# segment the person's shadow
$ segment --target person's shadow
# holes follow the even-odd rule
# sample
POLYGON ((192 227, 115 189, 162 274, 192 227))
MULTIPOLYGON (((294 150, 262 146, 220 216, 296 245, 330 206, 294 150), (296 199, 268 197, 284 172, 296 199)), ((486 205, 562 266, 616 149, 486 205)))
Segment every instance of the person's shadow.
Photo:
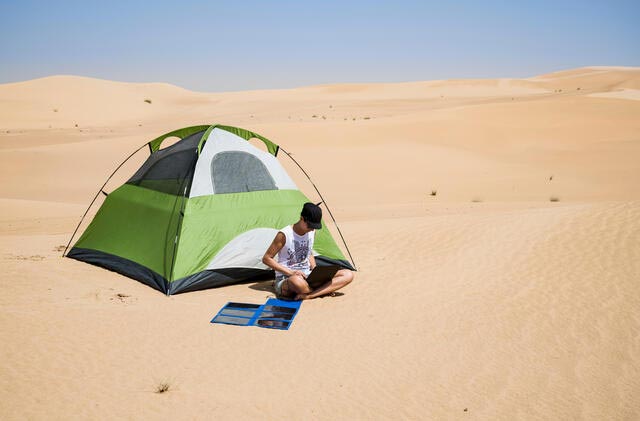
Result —
MULTIPOLYGON (((253 289, 253 290, 271 293, 275 296, 275 291, 273 285, 274 279, 268 279, 259 281, 254 280, 252 285, 249 285, 249 288, 253 289)), ((341 292, 336 291, 332 293, 324 296, 319 297, 317 298, 338 297, 345 295, 345 294, 341 292)))
POLYGON ((270 280, 262 280, 258 281, 255 283, 251 285, 249 285, 249 288, 253 289, 253 290, 266 292, 275 293, 273 285, 273 279, 268 279, 270 280))

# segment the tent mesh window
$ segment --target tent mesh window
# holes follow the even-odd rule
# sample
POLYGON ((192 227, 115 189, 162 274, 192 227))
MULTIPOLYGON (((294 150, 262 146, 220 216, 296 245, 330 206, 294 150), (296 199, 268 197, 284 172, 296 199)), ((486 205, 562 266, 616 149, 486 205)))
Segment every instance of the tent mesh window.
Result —
POLYGON ((267 190, 278 190, 275 182, 264 163, 259 159, 250 153, 239 151, 227 151, 217 153, 212 160, 211 165, 211 172, 213 185, 215 194, 236 193, 267 190))
POLYGON ((189 188, 193 172, 197 158, 197 148, 204 131, 200 131, 191 135, 168 147, 152 153, 142 166, 126 183, 174 195, 180 195, 184 193, 185 187, 189 188))

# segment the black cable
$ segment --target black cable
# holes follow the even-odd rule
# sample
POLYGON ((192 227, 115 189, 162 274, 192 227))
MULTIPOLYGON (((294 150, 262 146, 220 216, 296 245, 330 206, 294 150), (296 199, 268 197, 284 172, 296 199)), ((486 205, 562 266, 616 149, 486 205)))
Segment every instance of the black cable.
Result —
POLYGON ((281 147, 278 148, 287 155, 300 169, 309 180, 321 199, 327 209, 332 220, 337 229, 337 230, 348 253, 354 268, 354 269, 358 270, 357 269, 355 262, 351 254, 347 244, 335 219, 326 201, 315 184, 307 173, 301 165, 292 157, 290 153, 289 153, 281 147))

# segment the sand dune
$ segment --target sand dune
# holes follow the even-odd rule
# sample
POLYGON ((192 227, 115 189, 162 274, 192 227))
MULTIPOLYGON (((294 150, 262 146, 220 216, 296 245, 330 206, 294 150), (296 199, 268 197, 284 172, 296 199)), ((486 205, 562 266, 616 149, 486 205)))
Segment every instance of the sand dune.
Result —
POLYGON ((0 85, 0 96, 2 103, 2 115, 0 125, 9 127, 26 128, 47 128, 105 126, 120 122, 142 122, 152 117, 157 118, 163 115, 170 115, 174 108, 190 107, 196 104, 209 102, 205 96, 172 85, 161 83, 138 84, 118 82, 73 76, 53 76, 30 81, 0 85))
POLYGON ((597 93, 589 95, 592 97, 609 98, 635 100, 637 101, 640 100, 640 89, 623 89, 618 91, 604 92, 597 93))
MULTIPOLYGON (((58 76, 0 86, 0 250, 3 262, 0 303, 0 419, 211 419, 463 419, 640 419, 640 314, 640 188, 640 101, 640 68, 589 67, 523 79, 450 80, 388 84, 345 84, 247 92, 197 93, 166 84, 133 84, 69 76, 58 76), (312 175, 340 222, 359 269, 357 280, 338 297, 305 302, 290 332, 209 325, 209 320, 226 301, 262 302, 273 294, 267 281, 166 297, 136 281, 60 256, 86 206, 118 163, 154 137, 183 126, 216 122, 248 128, 272 139, 296 157, 312 175), (168 393, 153 393, 163 381, 171 385, 168 393)), ((127 179, 147 155, 143 149, 104 189, 109 192, 127 179)), ((298 183, 313 198, 313 189, 290 162, 283 161, 298 183)))

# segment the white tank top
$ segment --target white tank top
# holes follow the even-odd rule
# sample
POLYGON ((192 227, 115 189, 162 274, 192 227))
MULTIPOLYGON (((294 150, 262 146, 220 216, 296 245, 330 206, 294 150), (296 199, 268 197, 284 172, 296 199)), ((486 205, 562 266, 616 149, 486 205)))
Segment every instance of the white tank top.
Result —
POLYGON ((301 236, 295 233, 292 226, 290 225, 280 230, 286 237, 285 245, 278 253, 278 263, 292 270, 299 270, 308 275, 310 271, 309 255, 312 253, 315 235, 315 232, 313 231, 301 236))

